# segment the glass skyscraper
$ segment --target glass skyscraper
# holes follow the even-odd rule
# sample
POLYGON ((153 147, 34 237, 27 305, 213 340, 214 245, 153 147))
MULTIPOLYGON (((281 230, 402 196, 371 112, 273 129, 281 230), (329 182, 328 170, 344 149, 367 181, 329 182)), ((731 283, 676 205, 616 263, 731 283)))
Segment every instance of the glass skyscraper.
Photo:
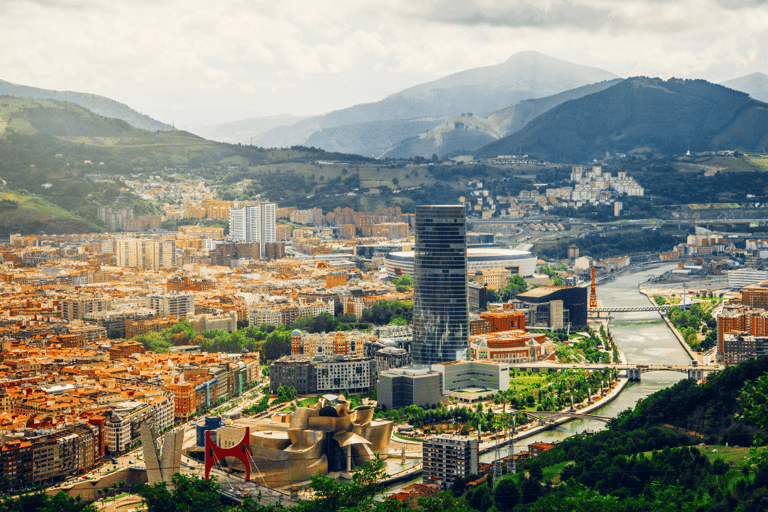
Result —
POLYGON ((416 213, 414 267, 414 297, 412 353, 414 364, 428 365, 465 359, 469 346, 469 333, 467 283, 466 219, 464 205, 434 205, 430 206, 417 206, 416 213))

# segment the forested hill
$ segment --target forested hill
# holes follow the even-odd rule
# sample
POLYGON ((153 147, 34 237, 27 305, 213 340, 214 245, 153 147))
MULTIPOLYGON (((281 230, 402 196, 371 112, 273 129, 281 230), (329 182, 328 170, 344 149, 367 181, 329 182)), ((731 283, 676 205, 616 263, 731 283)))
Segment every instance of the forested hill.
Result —
POLYGON ((626 432, 638 429, 664 425, 670 425, 717 438, 733 437, 731 444, 750 446, 754 433, 761 433, 762 439, 768 439, 768 432, 760 431, 755 427, 738 420, 737 415, 744 413, 737 399, 746 382, 753 381, 759 377, 768 374, 768 356, 762 356, 756 359, 743 362, 736 366, 730 367, 709 378, 705 384, 698 386, 691 380, 685 379, 673 386, 658 392, 639 402, 632 411, 620 414, 618 419, 612 421, 612 429, 626 432))
POLYGON ((152 131, 172 130, 172 126, 168 125, 136 111, 126 105, 111 99, 98 95, 78 92, 50 90, 14 84, 0 79, 0 96, 5 95, 23 98, 42 99, 49 99, 69 102, 80 106, 102 116, 122 120, 134 127, 152 131))
POLYGON ((683 154, 689 149, 693 152, 729 149, 764 152, 768 149, 768 104, 750 98, 747 94, 701 80, 670 79, 666 81, 657 78, 635 77, 621 82, 605 90, 561 104, 530 122, 524 129, 481 148, 475 153, 475 157, 492 157, 502 154, 516 154, 520 148, 524 153, 535 154, 552 162, 584 162, 607 153, 640 153, 683 154))

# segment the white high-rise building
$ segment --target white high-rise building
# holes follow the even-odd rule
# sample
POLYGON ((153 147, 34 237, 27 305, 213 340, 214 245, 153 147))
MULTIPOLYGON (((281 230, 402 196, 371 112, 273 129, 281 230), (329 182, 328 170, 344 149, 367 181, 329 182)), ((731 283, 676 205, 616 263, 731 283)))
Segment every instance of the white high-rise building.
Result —
POLYGON ((234 208, 229 210, 230 230, 230 237, 233 241, 258 242, 259 246, 260 256, 264 257, 266 250, 266 243, 276 242, 276 207, 274 203, 260 203, 256 205, 247 205, 241 208, 234 208))
POLYGON ((134 267, 146 270, 153 270, 172 269, 176 267, 175 247, 175 240, 165 239, 144 239, 122 238, 116 240, 116 258, 117 266, 124 267, 134 267))

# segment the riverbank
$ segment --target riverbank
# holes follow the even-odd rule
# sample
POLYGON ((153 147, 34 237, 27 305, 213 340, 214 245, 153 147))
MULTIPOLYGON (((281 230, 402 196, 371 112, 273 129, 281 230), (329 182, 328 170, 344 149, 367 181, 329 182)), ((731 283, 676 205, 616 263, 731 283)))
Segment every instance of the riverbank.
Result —
MULTIPOLYGON (((578 419, 570 416, 562 416, 547 424, 526 429, 520 429, 512 438, 508 438, 498 441, 498 446, 505 446, 512 442, 516 442, 569 422, 578 419)), ((628 384, 629 380, 626 378, 619 378, 616 386, 606 395, 599 400, 583 408, 575 410, 581 414, 588 414, 607 405, 617 398, 628 384)), ((480 443, 478 449, 479 454, 490 453, 497 445, 497 441, 493 440, 484 443, 480 443)), ((572 412, 566 409, 559 412, 572 412)))
MULTIPOLYGON (((695 361, 699 364, 703 364, 703 355, 694 351, 686 341, 682 335, 671 322, 665 313, 659 312, 660 317, 663 319, 681 346, 689 356, 691 360, 695 361)), ((651 292, 643 289, 639 287, 638 291, 646 297, 651 304, 655 306, 656 304, 652 297, 651 292)))

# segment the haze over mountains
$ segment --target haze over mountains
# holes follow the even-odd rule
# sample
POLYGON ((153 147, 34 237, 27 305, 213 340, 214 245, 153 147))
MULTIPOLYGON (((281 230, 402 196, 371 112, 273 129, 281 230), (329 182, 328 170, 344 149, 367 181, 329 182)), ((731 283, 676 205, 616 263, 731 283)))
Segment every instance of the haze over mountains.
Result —
MULTIPOLYGON (((318 116, 295 116, 291 115, 252 117, 255 110, 248 105, 237 111, 220 111, 220 119, 233 118, 239 114, 251 117, 230 122, 194 127, 190 130, 203 137, 223 142, 249 144, 264 147, 311 146, 334 152, 355 154, 377 158, 409 158, 436 154, 442 157, 460 152, 471 153, 486 145, 492 148, 507 148, 501 154, 520 151, 535 153, 534 146, 545 155, 556 154, 538 143, 531 130, 550 130, 530 123, 560 106, 611 89, 623 80, 607 71, 552 58, 538 52, 528 51, 515 54, 501 64, 467 70, 403 90, 377 102, 357 105, 318 116)), ((171 125, 157 121, 118 102, 97 95, 46 90, 0 81, 0 94, 32 98, 46 98, 69 101, 102 115, 123 120, 133 126, 153 131, 173 129, 171 125)), ((755 99, 768 101, 768 76, 760 73, 723 82, 725 86, 748 93, 755 99)), ((211 105, 196 105, 167 113, 174 116, 175 127, 194 126, 195 111, 210 110, 211 105)), ((622 133, 612 135, 626 142, 628 133, 639 134, 644 130, 631 125, 638 119, 622 116, 617 117, 629 124, 622 133)), ((599 141, 607 148, 622 148, 632 151, 631 145, 599 141)), ((639 101, 629 94, 610 101, 639 101)), ((594 103, 592 107, 599 110, 611 109, 613 105, 594 103)), ((674 144, 649 143, 659 151, 674 144)), ((733 116, 726 105, 717 115, 733 116)), ((584 139, 586 153, 594 153, 589 141, 584 139)), ((584 126, 586 119, 577 125, 588 132, 597 128, 584 126)), ((696 141, 709 140, 704 146, 710 147, 711 138, 697 136, 696 141)), ((762 133, 761 124, 752 126, 757 133, 762 133)), ((751 141, 748 147, 759 147, 758 141, 751 141)), ((633 110, 632 105, 624 105, 624 109, 633 110)), ((731 138, 734 143, 743 139, 731 138)))
POLYGON ((378 102, 359 105, 311 118, 288 127, 275 128, 254 140, 254 144, 270 147, 298 145, 316 146, 331 151, 350 152, 370 157, 378 157, 403 139, 440 125, 447 118, 464 113, 483 116, 526 99, 544 97, 596 82, 618 78, 613 73, 587 66, 583 66, 547 56, 537 52, 530 51, 513 54, 506 62, 497 65, 472 69, 453 74, 432 82, 419 85, 389 96, 378 102))
POLYGON ((93 94, 65 91, 58 91, 13 84, 6 81, 0 80, 0 96, 4 95, 37 99, 50 99, 70 102, 85 108, 99 115, 123 120, 135 127, 153 131, 174 129, 171 125, 166 124, 138 112, 126 105, 105 97, 93 94))
POLYGON ((721 84, 730 88, 747 93, 754 99, 768 103, 768 75, 757 72, 749 75, 724 82, 721 84))

